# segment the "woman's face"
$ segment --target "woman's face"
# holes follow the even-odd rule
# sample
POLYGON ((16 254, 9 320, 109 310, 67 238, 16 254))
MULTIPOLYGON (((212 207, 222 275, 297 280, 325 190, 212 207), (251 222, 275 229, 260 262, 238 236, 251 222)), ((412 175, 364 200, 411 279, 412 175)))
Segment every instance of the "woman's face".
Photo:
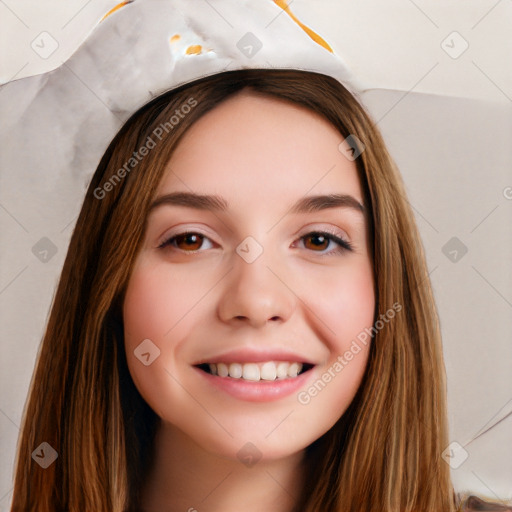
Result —
POLYGON ((279 100, 243 92, 210 111, 187 132, 170 161, 155 196, 157 203, 149 214, 145 238, 127 288, 124 305, 125 346, 130 373, 140 393, 167 426, 174 426, 205 451, 232 458, 251 455, 272 460, 299 452, 331 428, 342 415, 357 392, 367 361, 369 345, 362 342, 364 329, 372 327, 375 302, 373 276, 365 217, 357 205, 364 202, 355 164, 338 149, 343 137, 325 120, 309 110, 279 100), (336 199, 310 199, 317 196, 340 196, 336 199))

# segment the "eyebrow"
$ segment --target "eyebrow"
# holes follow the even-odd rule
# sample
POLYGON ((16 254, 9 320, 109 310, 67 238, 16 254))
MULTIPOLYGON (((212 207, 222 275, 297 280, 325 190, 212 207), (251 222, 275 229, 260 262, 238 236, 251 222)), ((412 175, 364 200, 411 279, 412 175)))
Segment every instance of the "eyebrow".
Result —
MULTIPOLYGON (((182 206, 202 210, 209 210, 223 212, 227 211, 229 207, 228 202, 223 198, 217 195, 205 195, 188 192, 173 192, 159 197, 150 205, 149 213, 161 206, 166 205, 182 206)), ((310 213, 332 208, 348 208, 365 215, 365 207, 356 199, 353 196, 345 194, 329 194, 327 195, 321 195, 307 196, 300 199, 292 206, 289 212, 294 214, 305 213, 310 213)))

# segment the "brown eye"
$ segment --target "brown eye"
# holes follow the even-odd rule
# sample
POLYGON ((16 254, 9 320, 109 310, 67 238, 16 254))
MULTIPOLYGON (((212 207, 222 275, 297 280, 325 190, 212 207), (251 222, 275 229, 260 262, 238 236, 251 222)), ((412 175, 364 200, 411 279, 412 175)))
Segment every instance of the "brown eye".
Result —
MULTIPOLYGON (((184 232, 175 235, 169 238, 162 243, 158 248, 165 249, 163 248, 177 249, 186 252, 192 253, 201 249, 205 249, 203 246, 205 241, 209 241, 209 238, 197 232, 184 232)), ((210 241, 210 247, 206 246, 207 249, 213 247, 210 241)))
POLYGON ((176 246, 180 249, 185 250, 196 250, 200 248, 202 244, 203 240, 203 236, 196 233, 185 233, 179 235, 175 237, 176 242, 176 246))
POLYGON ((305 248, 316 250, 314 249, 325 250, 329 245, 330 239, 323 235, 319 233, 312 233, 304 236, 305 244, 305 248), (307 243, 307 239, 313 242, 310 244, 307 243))
POLYGON ((353 251, 353 247, 351 243, 331 233, 319 231, 320 232, 311 232, 301 237, 300 241, 303 241, 305 248, 318 253, 322 256, 341 254, 347 251, 353 251), (325 250, 330 248, 330 250, 325 250), (332 248, 331 246, 332 241, 332 248))

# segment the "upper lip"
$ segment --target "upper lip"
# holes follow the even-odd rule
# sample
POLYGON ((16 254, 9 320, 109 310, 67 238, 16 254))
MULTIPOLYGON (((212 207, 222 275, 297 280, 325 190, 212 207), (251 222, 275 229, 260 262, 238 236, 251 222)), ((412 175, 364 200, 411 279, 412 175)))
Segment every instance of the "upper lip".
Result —
POLYGON ((315 363, 305 356, 290 351, 278 349, 260 349, 241 348, 233 350, 217 355, 208 357, 194 363, 195 366, 207 363, 241 363, 252 362, 254 363, 270 361, 278 361, 297 362, 315 365, 315 363))

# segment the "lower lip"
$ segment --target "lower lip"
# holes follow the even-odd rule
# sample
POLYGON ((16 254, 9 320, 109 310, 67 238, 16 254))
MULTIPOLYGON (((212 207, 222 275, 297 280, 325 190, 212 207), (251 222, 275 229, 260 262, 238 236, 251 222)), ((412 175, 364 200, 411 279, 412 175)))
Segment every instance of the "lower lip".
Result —
POLYGON ((306 384, 307 381, 313 373, 313 368, 305 372, 294 378, 278 379, 274 381, 250 381, 228 377, 221 377, 210 374, 196 367, 192 367, 206 379, 208 383, 236 398, 243 400, 255 402, 265 402, 274 401, 287 396, 297 391, 306 384))

